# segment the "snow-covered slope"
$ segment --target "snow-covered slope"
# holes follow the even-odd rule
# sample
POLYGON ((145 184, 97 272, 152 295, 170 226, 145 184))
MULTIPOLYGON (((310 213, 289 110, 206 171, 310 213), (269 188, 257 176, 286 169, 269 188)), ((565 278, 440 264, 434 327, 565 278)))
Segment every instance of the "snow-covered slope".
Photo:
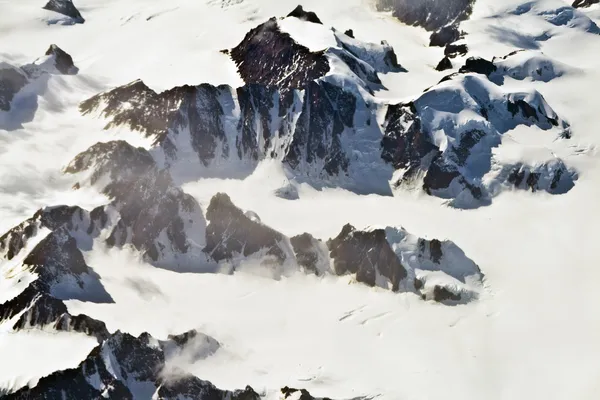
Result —
POLYGON ((87 398, 275 400, 464 398, 469 399, 596 398, 600 325, 593 305, 598 303, 595 243, 600 211, 596 204, 600 175, 596 116, 599 75, 600 12, 594 1, 571 4, 563 0, 451 1, 334 1, 176 0, 168 4, 152 0, 9 1, 0 0, 0 247, 0 397, 46 399, 87 398))

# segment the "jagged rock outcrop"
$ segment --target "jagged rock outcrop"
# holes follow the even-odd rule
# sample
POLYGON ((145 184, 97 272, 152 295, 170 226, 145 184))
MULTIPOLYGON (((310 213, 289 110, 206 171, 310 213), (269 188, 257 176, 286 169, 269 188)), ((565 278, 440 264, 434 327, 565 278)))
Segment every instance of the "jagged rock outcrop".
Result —
POLYGON ((450 58, 454 58, 458 56, 463 56, 467 54, 468 52, 468 48, 466 44, 449 44, 445 46, 444 50, 444 54, 445 56, 450 58))
MULTIPOLYGON (((389 106, 384 125, 384 136, 382 140, 382 159, 397 169, 392 184, 397 187, 421 182, 423 190, 429 194, 451 200, 451 205, 468 208, 488 203, 495 192, 490 186, 480 185, 480 178, 489 173, 493 161, 492 148, 500 145, 502 133, 519 125, 533 125, 545 130, 559 128, 561 137, 569 138, 569 125, 557 116, 539 93, 504 93, 484 76, 469 73, 448 76, 439 84, 429 89, 418 99, 410 103, 389 106), (457 116, 466 109, 472 110, 473 114, 465 124, 453 122, 451 115, 457 116), (448 146, 442 151, 435 143, 434 132, 445 132, 448 146), (445 113, 445 119, 439 121, 434 117, 439 112, 445 113), (482 156, 490 160, 481 164, 482 156)), ((570 170, 566 175, 575 176, 570 170)), ((495 182, 504 180, 499 176, 495 182)))
POLYGON ((74 64, 72 57, 67 53, 56 45, 52 44, 48 49, 45 54, 51 60, 55 67, 61 74, 68 75, 75 74, 78 72, 78 68, 74 64))
POLYGON ((10 111, 11 107, 11 102, 17 93, 30 82, 46 74, 62 74, 69 75, 76 74, 78 70, 73 63, 72 57, 57 46, 52 44, 47 51, 44 56, 38 59, 33 63, 24 65, 20 67, 14 66, 5 62, 0 62, 0 111, 10 111))
POLYGON ((370 286, 376 286, 379 275, 390 281, 392 290, 397 292, 400 288, 400 282, 407 277, 407 272, 387 241, 384 230, 380 229, 369 231, 358 231, 352 226, 347 224, 336 238, 330 240, 327 244, 331 252, 331 256, 334 261, 334 270, 337 275, 355 274, 358 282, 365 283, 370 286))
POLYGON ((513 166, 506 166, 499 176, 505 177, 505 182, 513 186, 518 189, 529 190, 533 192, 540 191, 545 191, 552 194, 562 194, 567 192, 574 187, 574 181, 577 177, 576 173, 569 170, 561 159, 557 159, 534 166, 521 163, 513 166))
POLYGON ((96 235, 103 224, 104 217, 99 209, 90 213, 78 207, 59 206, 40 210, 31 218, 7 232, 0 239, 0 270, 12 268, 6 279, 12 283, 14 296, 0 305, 0 321, 14 320, 11 327, 16 330, 47 327, 62 331, 77 331, 93 336, 101 340, 107 336, 106 328, 103 323, 83 315, 73 316, 68 312, 63 300, 75 299, 96 302, 112 302, 112 298, 105 290, 97 275, 86 263, 79 246, 88 246, 87 239, 96 235), (23 284, 27 285, 24 289, 18 290, 23 284))
POLYGON ((212 198, 208 208, 206 216, 209 223, 206 232, 206 246, 204 250, 211 258, 217 261, 230 260, 240 256, 248 257, 260 253, 263 257, 274 258, 277 263, 284 263, 292 253, 283 235, 258 221, 249 218, 244 212, 234 205, 227 194, 219 193, 212 198))
MULTIPOLYGON (((259 400, 260 396, 249 387, 244 390, 228 391, 218 389, 211 383, 182 372, 178 377, 169 377, 163 373, 172 351, 185 351, 188 342, 169 339, 164 341, 155 339, 146 332, 137 337, 117 331, 92 350, 86 358, 76 368, 59 371, 40 379, 34 387, 23 388, 5 397, 10 400, 24 399, 33 400, 71 400, 104 398, 109 399, 154 399, 174 400, 184 398, 193 398, 199 400, 259 400)), ((190 332, 194 334, 185 336, 196 337, 196 332, 190 332)))
MULTIPOLYGON (((520 70, 513 65, 520 53, 491 61, 470 58, 459 74, 450 75, 411 102, 395 105, 383 105, 370 95, 382 84, 377 73, 401 72, 392 48, 386 44, 366 44, 336 30, 331 31, 338 45, 315 54, 297 43, 291 36, 280 29, 278 20, 272 19, 248 33, 230 55, 249 71, 239 71, 247 84, 237 89, 226 86, 203 85, 178 87, 158 94, 140 81, 97 95, 81 104, 83 114, 95 112, 109 119, 107 128, 122 126, 141 131, 155 140, 152 153, 163 168, 184 173, 173 173, 180 181, 202 177, 245 177, 264 159, 278 159, 292 174, 295 182, 320 186, 333 184, 361 193, 389 194, 406 184, 421 183, 425 193, 448 199, 453 206, 468 208, 489 204, 492 194, 481 182, 484 175, 491 172, 494 161, 491 149, 501 144, 501 134, 519 125, 535 125, 545 130, 556 128, 565 139, 570 136, 568 124, 557 116, 538 92, 512 93, 498 89, 504 75, 522 76, 524 70, 533 71, 530 65, 520 70), (321 64, 321 55, 327 64, 334 61, 341 69, 315 74, 321 64), (266 47, 267 55, 258 62, 251 53, 266 47), (278 79, 277 74, 292 71, 288 81, 278 79), (377 116, 384 112, 388 113, 381 126, 377 116), (458 117, 467 111, 472 112, 467 120, 458 117), (271 51, 281 45, 286 51, 271 51), (443 145, 434 136, 441 138, 443 145)), ((467 51, 465 44, 456 43, 446 46, 448 56, 467 51)), ((453 62, 447 56, 437 69, 451 68, 453 62)))
POLYGON ((438 71, 443 71, 454 68, 453 67, 453 65, 450 59, 450 58, 445 56, 438 64, 435 69, 438 71))
POLYGON ((111 232, 107 239, 107 245, 119 247, 130 244, 140 251, 146 260, 159 266, 169 265, 173 268, 192 268, 193 264, 206 264, 206 258, 203 254, 201 247, 204 242, 204 232, 206 224, 201 208, 197 201, 174 184, 168 170, 159 170, 151 155, 144 148, 135 148, 123 140, 114 142, 99 143, 77 156, 65 169, 66 173, 78 174, 87 173, 86 183, 97 186, 112 199, 107 210, 116 214, 111 232))
POLYGON ((392 10, 394 16, 407 25, 421 26, 427 30, 435 30, 447 25, 456 23, 469 18, 471 14, 475 0, 421 0, 417 1, 413 0, 379 0, 375 3, 380 10, 392 10))
POLYGON ((390 227, 359 230, 348 224, 342 230, 338 236, 327 242, 336 275, 352 274, 359 282, 400 292, 417 292, 423 299, 443 302, 467 302, 477 297, 480 291, 483 275, 477 265, 471 260, 452 242, 418 238, 401 229, 390 227))
POLYGON ((240 44, 230 50, 230 56, 238 67, 238 71, 245 82, 251 84, 259 84, 271 87, 276 87, 282 90, 297 88, 303 88, 308 83, 324 76, 330 69, 329 63, 323 51, 319 52, 312 52, 307 48, 299 44, 288 34, 280 30, 276 18, 271 18, 270 20, 249 31, 240 44), (261 57, 256 57, 256 54, 261 54, 261 57))
POLYGON ((323 24, 317 15, 317 14, 311 11, 305 11, 301 5, 298 5, 293 11, 288 14, 288 17, 293 17, 306 21, 319 24, 323 24))
POLYGON ((85 21, 79 11, 75 6, 71 0, 49 0, 47 4, 43 8, 47 10, 53 11, 64 15, 70 17, 74 23, 84 23, 85 21))
POLYGON ((572 7, 577 8, 582 8, 589 7, 600 2, 600 0, 576 0, 572 3, 572 7))
POLYGON ((459 69, 459 73, 474 73, 483 74, 489 77, 492 73, 496 72, 497 68, 494 63, 479 57, 469 57, 466 61, 464 66, 459 69))
POLYGON ((306 272, 311 272, 317 275, 322 275, 330 271, 329 253, 326 244, 307 233, 306 233, 289 238, 294 251, 298 265, 303 268, 306 272))
POLYGON ((430 41, 429 46, 444 47, 459 40, 463 35, 459 29, 458 25, 449 25, 441 28, 430 35, 430 41))

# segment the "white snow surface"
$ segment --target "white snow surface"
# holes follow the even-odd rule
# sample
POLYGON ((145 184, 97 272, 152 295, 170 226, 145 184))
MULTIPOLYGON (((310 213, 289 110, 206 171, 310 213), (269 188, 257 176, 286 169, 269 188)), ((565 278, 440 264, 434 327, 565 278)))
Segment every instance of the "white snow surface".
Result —
MULTIPOLYGON (((557 114, 569 122, 573 139, 558 142, 554 133, 523 125, 505 133, 494 153, 499 159, 536 165, 558 156, 580 174, 575 187, 563 196, 510 190, 497 197, 491 206, 467 211, 446 207, 442 200, 406 190, 391 197, 355 194, 339 189, 318 189, 292 181, 275 161, 261 163, 246 179, 204 179, 186 184, 183 189, 198 199, 205 210, 215 192, 226 191, 235 204, 260 216, 261 221, 289 236, 309 232, 321 239, 333 238, 347 222, 360 229, 369 226, 401 226, 416 236, 454 241, 485 272, 485 285, 478 301, 454 307, 425 302, 413 294, 397 294, 330 276, 319 278, 298 273, 274 276, 251 262, 235 274, 181 274, 149 266, 127 250, 107 250, 98 242, 85 257, 115 301, 114 305, 68 301, 69 312, 103 320, 111 332, 118 329, 137 335, 146 330, 159 339, 194 328, 218 340, 221 346, 213 355, 183 364, 187 370, 227 390, 249 385, 275 399, 277 389, 286 385, 309 389, 313 395, 339 399, 375 395, 378 400, 421 399, 597 399, 600 388, 600 301, 597 242, 600 223, 600 164, 597 114, 600 106, 600 37, 591 25, 600 23, 598 7, 571 11, 563 0, 478 0, 471 20, 462 24, 471 55, 490 59, 522 49, 544 53, 537 62, 569 67, 552 79, 506 78, 501 91, 530 93, 536 89, 557 114), (299 194, 293 201, 279 197, 277 189, 299 194)), ((32 215, 41 206, 74 203, 90 210, 108 200, 93 188, 71 191, 75 177, 62 175, 60 170, 77 154, 96 142, 123 139, 137 146, 151 146, 140 134, 122 129, 102 130, 105 122, 79 115, 78 103, 99 92, 140 78, 155 90, 205 82, 237 86, 242 83, 232 63, 219 50, 235 46, 251 28, 273 16, 285 16, 298 4, 298 0, 249 0, 239 1, 77 0, 77 6, 87 22, 74 25, 51 24, 40 2, 0 0, 0 61, 22 66, 39 58, 52 42, 71 54, 80 74, 72 76, 52 76, 40 84, 27 86, 14 98, 10 113, 0 112, 0 227, 2 233, 32 215)), ((377 100, 397 102, 414 99, 446 75, 432 69, 443 56, 443 49, 427 47, 428 33, 419 28, 404 26, 388 15, 372 11, 369 0, 324 1, 306 0, 303 8, 316 12, 324 23, 342 32, 351 28, 358 39, 370 43, 390 42, 407 74, 379 74, 387 90, 376 91, 377 100)), ((0 390, 14 390, 56 370, 75 366, 96 344, 95 339, 69 333, 1 331, 0 336, 0 390)), ((328 45, 323 36, 302 39, 316 48, 328 45)), ((0 275, 0 298, 12 298, 2 280, 0 275)), ((292 21, 285 30, 307 36, 292 21)), ((524 71, 532 72, 525 59, 524 71)))

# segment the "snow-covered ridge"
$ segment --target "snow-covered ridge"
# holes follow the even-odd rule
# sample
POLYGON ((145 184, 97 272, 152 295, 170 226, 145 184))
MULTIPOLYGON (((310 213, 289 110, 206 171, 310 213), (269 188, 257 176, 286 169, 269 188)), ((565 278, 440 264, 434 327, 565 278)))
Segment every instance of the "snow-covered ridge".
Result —
MULTIPOLYGON (((365 43, 335 30, 325 32, 322 24, 299 19, 293 24, 302 24, 304 30, 318 29, 319 35, 331 35, 337 46, 314 52, 296 42, 290 34, 281 30, 277 19, 273 18, 249 32, 230 53, 247 85, 237 88, 207 85, 178 87, 158 94, 138 81, 95 96, 81 104, 82 114, 96 113, 109 120, 107 127, 126 126, 154 138, 156 147, 150 151, 160 166, 169 168, 177 182, 212 176, 237 178, 246 176, 264 159, 278 159, 288 168, 291 178, 318 186, 329 185, 341 186, 359 193, 391 194, 400 187, 422 187, 426 193, 452 200, 449 204, 460 208, 473 208, 486 204, 503 188, 520 187, 508 181, 498 182, 505 174, 495 177, 487 176, 498 161, 493 158, 492 149, 500 145, 504 133, 520 125, 535 126, 544 130, 557 130, 560 137, 570 138, 569 124, 556 114, 537 90, 515 93, 500 88, 504 76, 548 80, 558 77, 569 69, 532 52, 516 53, 490 63, 490 71, 481 63, 468 60, 458 75, 450 76, 409 103, 387 106, 373 96, 373 89, 382 87, 378 74, 403 72, 390 45, 365 43), (195 173, 189 170, 190 163, 198 165, 195 173), (379 115, 387 109, 387 116, 382 122, 379 115), (259 59, 251 55, 257 52, 265 55, 259 59)), ((546 175, 528 187, 559 194, 573 186, 577 174, 558 160, 557 168, 542 168, 546 175)), ((518 170, 521 165, 499 167, 518 170)), ((551 160, 543 160, 544 165, 551 166, 551 160)))
POLYGON ((78 68, 74 66, 71 56, 57 46, 52 44, 43 56, 32 63, 17 67, 4 62, 0 62, 0 127, 2 127, 2 111, 7 112, 11 110, 11 103, 16 94, 28 84, 45 75, 50 74, 62 74, 69 75, 78 73, 78 68))
MULTIPOLYGON (((451 75, 410 103, 389 106, 384 124, 385 134, 383 141, 385 160, 393 164, 396 169, 393 182, 395 188, 422 186, 426 193, 451 200, 451 205, 462 208, 470 208, 489 203, 498 190, 491 192, 488 185, 505 184, 502 176, 489 176, 493 171, 492 165, 499 162, 493 155, 492 149, 501 145, 503 134, 520 125, 535 126, 543 130, 554 130, 557 137, 567 140, 571 135, 569 124, 560 118, 537 91, 518 93, 507 92, 487 78, 485 74, 471 73, 467 68, 463 73, 451 75)), ((577 176, 576 172, 567 168, 562 161, 558 160, 551 168, 539 169, 547 174, 541 179, 537 179, 531 187, 532 191, 545 190, 551 193, 562 194, 572 187, 577 176)), ((517 170, 522 166, 506 166, 502 169, 517 170)), ((492 72, 496 71, 496 67, 490 63, 492 72)), ((516 187, 521 188, 520 180, 516 187)))

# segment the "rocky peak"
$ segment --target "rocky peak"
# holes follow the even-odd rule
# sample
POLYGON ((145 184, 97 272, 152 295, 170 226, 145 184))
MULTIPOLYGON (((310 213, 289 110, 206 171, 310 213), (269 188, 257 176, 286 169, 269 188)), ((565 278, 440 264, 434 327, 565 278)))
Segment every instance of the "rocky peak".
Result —
POLYGON ((294 17, 300 19, 304 21, 310 22, 318 24, 323 24, 317 15, 317 14, 311 11, 305 11, 302 5, 298 5, 294 10, 287 15, 287 17, 294 17))
POLYGON ((406 278, 407 273, 386 239, 385 231, 380 229, 369 231, 358 231, 351 225, 347 223, 337 237, 327 242, 334 264, 335 273, 339 275, 356 274, 356 281, 375 286, 378 282, 378 274, 390 280, 392 291, 398 291, 402 280, 406 278))
POLYGON ((248 84, 259 84, 276 87, 281 90, 285 90, 297 88, 304 88, 308 83, 325 75, 330 69, 329 63, 324 52, 312 52, 304 46, 297 43, 289 34, 282 31, 279 27, 276 18, 271 19, 248 32, 242 41, 230 51, 230 56, 236 64, 241 77, 248 84), (259 53, 262 57, 255 57, 259 53))
POLYGON ((72 57, 67 53, 56 45, 52 43, 44 55, 51 57, 54 63, 55 67, 61 74, 68 75, 76 74, 78 72, 78 68, 74 64, 72 57))
POLYGON ((224 193, 218 193, 212 198, 207 211, 206 216, 209 223, 206 232, 206 246, 204 250, 210 257, 217 261, 230 260, 237 255, 249 256, 261 252, 266 256, 273 257, 277 262, 282 263, 287 259, 289 252, 284 243, 283 235, 267 226, 250 218, 240 209, 234 205, 228 195, 224 193))
POLYGON ((73 3, 72 0, 49 0, 47 4, 43 8, 47 10, 53 11, 67 16, 71 18, 76 23, 84 23, 85 21, 78 10, 73 3))
MULTIPOLYGON (((218 389, 209 382, 201 380, 194 376, 183 373, 176 379, 167 378, 163 373, 168 355, 165 348, 176 347, 183 348, 186 344, 181 345, 169 339, 165 341, 157 340, 146 332, 137 337, 118 331, 105 338, 76 368, 56 372, 39 380, 33 388, 24 388, 7 396, 7 399, 73 400, 98 398, 119 399, 155 399, 174 400, 184 398, 193 398, 199 400, 257 400, 261 398, 250 388, 233 392, 218 389)), ((186 336, 196 336, 191 332, 186 336)))

